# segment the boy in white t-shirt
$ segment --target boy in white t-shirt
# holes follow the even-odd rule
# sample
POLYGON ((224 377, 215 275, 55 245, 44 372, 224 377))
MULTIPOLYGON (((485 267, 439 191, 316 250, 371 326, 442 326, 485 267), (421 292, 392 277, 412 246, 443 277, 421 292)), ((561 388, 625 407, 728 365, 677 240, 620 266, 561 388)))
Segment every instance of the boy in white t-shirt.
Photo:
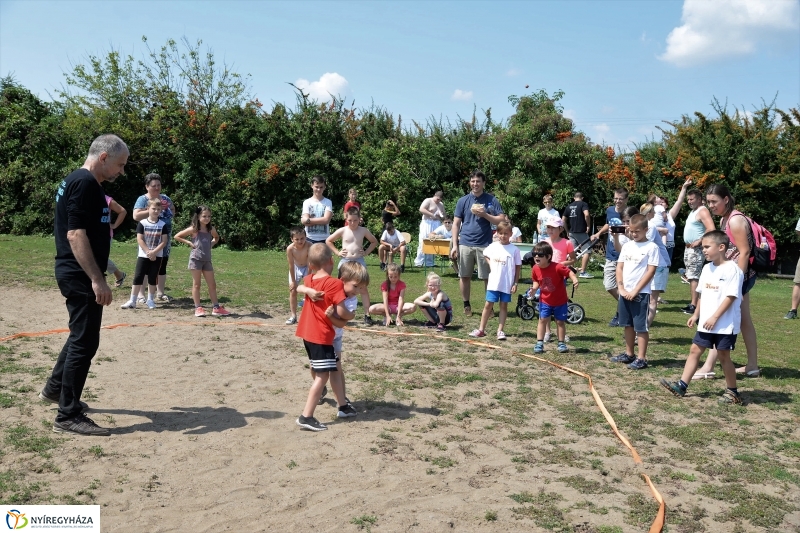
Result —
POLYGON ((305 227, 307 239, 311 244, 320 243, 324 243, 330 234, 330 222, 333 213, 331 200, 323 196, 326 186, 326 181, 324 177, 320 176, 313 176, 311 184, 313 196, 303 202, 301 217, 301 222, 305 227))
POLYGON ((404 272, 405 261, 406 257, 406 244, 403 235, 396 230, 392 222, 387 222, 384 230, 380 238, 380 244, 378 248, 380 261, 380 267, 383 272, 386 268, 387 264, 393 262, 393 254, 399 254, 401 259, 400 271, 404 272))
POLYGON ((452 235, 452 218, 449 217, 445 217, 443 224, 431 232, 428 236, 429 239, 451 239, 452 235))
POLYGON ((647 238, 648 223, 645 215, 637 214, 630 218, 629 233, 633 240, 623 244, 618 260, 616 270, 619 298, 618 303, 619 325, 625 327, 626 352, 610 358, 612 362, 628 363, 628 368, 636 370, 647 368, 646 354, 649 338, 648 325, 647 321, 651 289, 650 285, 659 263, 658 246, 647 238), (634 339, 638 335, 638 359, 634 354, 634 339))
POLYGON ((486 303, 483 310, 479 329, 473 330, 469 335, 473 337, 486 337, 485 331, 489 318, 494 316, 493 303, 499 302, 500 309, 497 340, 505 340, 504 327, 508 312, 508 304, 511 300, 511 294, 516 292, 520 274, 522 261, 519 249, 510 243, 512 228, 508 222, 502 221, 497 226, 498 241, 494 242, 483 250, 483 256, 489 265, 490 271, 487 281, 486 303))
POLYGON ((717 229, 704 234, 702 238, 702 249, 705 257, 709 262, 704 266, 698 282, 697 292, 701 297, 692 316, 686 324, 691 328, 697 325, 697 329, 681 379, 674 383, 662 378, 659 383, 677 396, 683 397, 699 364, 700 359, 707 348, 716 348, 726 381, 726 390, 719 400, 721 403, 738 404, 742 403, 737 387, 735 366, 730 358, 730 352, 734 347, 741 324, 741 305, 744 274, 735 262, 726 260, 725 255, 730 243, 726 233, 717 229))

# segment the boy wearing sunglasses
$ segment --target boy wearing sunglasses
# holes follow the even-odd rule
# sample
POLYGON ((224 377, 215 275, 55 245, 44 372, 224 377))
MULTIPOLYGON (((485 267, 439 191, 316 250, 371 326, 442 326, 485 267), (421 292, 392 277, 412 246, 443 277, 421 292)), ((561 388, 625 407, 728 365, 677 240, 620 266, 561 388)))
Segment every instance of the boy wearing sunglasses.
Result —
POLYGON ((565 354, 568 350, 565 340, 566 332, 566 321, 568 313, 568 299, 565 282, 568 277, 573 283, 573 287, 577 287, 579 283, 578 277, 570 268, 560 263, 552 262, 553 250, 550 244, 546 242, 540 242, 535 245, 533 251, 535 265, 532 270, 533 292, 541 288, 539 303, 539 319, 537 329, 537 341, 533 352, 539 354, 544 352, 544 336, 551 321, 551 317, 555 317, 557 325, 558 351, 565 354))

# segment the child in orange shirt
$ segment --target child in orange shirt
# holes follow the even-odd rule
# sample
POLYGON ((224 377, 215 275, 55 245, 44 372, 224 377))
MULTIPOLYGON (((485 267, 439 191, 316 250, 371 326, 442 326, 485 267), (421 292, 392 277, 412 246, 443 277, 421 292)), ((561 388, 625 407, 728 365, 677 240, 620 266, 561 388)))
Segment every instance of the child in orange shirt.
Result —
MULTIPOLYGON (((311 246, 309 253, 309 264, 314 273, 305 277, 303 281, 305 287, 321 292, 325 295, 316 302, 307 297, 295 335, 302 338, 308 357, 313 379, 303 411, 296 422, 299 427, 314 431, 322 431, 328 428, 314 418, 314 412, 331 372, 337 372, 337 357, 333 346, 335 335, 334 325, 327 313, 329 309, 335 309, 337 316, 345 319, 354 317, 345 306, 346 297, 342 280, 330 277, 333 267, 332 251, 323 243, 318 243, 311 246)), ((356 411, 346 400, 341 379, 331 379, 331 385, 339 407, 339 417, 355 417, 356 411)))

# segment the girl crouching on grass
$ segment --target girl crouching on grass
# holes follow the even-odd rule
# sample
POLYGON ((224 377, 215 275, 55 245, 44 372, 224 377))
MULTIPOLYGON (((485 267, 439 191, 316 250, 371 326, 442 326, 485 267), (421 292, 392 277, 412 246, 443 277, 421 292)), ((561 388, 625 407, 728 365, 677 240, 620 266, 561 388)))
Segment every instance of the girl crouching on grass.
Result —
POLYGON ((413 303, 420 308, 428 317, 427 327, 436 327, 438 332, 445 332, 445 326, 452 321, 452 305, 450 300, 446 293, 441 290, 441 277, 433 272, 427 275, 426 285, 428 291, 416 299, 413 303))
POLYGON ((220 305, 217 296, 215 278, 211 258, 211 250, 214 245, 219 242, 219 236, 216 230, 211 224, 211 209, 202 205, 197 207, 192 218, 192 225, 174 236, 175 240, 186 244, 192 248, 190 255, 188 266, 193 278, 192 295, 194 301, 196 317, 203 317, 207 314, 201 305, 200 294, 201 274, 205 279, 208 286, 209 296, 213 304, 212 316, 226 316, 230 314, 224 307, 220 305))

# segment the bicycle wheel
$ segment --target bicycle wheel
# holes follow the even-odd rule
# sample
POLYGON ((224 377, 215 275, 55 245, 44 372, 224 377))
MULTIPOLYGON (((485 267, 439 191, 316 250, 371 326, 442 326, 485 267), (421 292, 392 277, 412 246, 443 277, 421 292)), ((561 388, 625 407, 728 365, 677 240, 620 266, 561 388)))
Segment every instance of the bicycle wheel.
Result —
POLYGON ((583 321, 585 317, 585 313, 584 308, 580 305, 576 303, 568 303, 568 309, 567 322, 570 324, 578 324, 583 321))

